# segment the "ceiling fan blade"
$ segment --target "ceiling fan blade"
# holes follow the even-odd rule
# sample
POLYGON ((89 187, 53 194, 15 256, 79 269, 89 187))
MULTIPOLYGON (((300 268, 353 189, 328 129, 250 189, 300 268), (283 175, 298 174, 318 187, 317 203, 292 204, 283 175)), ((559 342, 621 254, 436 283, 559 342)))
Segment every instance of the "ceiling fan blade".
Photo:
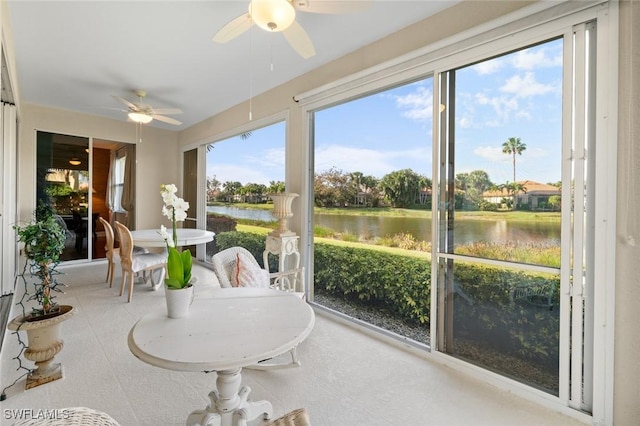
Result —
POLYGON ((315 55, 315 49, 311 40, 306 32, 295 20, 291 25, 291 26, 282 32, 285 38, 291 46, 299 55, 305 59, 307 59, 315 55))
POLYGON ((134 111, 138 111, 139 109, 139 107, 133 103, 125 99, 118 96, 112 95, 113 98, 127 106, 130 110, 134 111))
POLYGON ((169 115, 180 114, 184 111, 181 110, 176 108, 153 108, 153 114, 169 115))
POLYGON ((326 1, 318 0, 293 0, 293 4, 296 10, 304 12, 327 14, 344 14, 361 12, 367 10, 371 5, 371 0, 365 0, 336 1, 330 0, 326 1))
POLYGON ((219 43, 225 43, 237 37, 246 31, 252 26, 253 22, 248 12, 229 22, 223 27, 213 36, 212 41, 219 43))
POLYGON ((180 125, 183 123, 175 119, 161 115, 153 114, 151 114, 151 117, 159 121, 175 125, 180 125))

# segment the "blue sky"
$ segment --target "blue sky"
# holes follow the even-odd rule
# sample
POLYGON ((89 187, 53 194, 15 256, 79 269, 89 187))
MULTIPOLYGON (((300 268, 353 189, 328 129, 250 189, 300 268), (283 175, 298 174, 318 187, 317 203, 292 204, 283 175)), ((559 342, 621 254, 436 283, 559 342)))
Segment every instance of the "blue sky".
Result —
MULTIPOLYGON (((513 180, 512 157, 502 153, 502 143, 510 137, 519 137, 528 148, 516 159, 517 181, 528 179, 545 183, 560 180, 561 120, 562 40, 557 40, 456 70, 456 173, 484 170, 495 184, 513 180)), ((333 167, 349 172, 357 171, 380 178, 391 171, 408 168, 431 178, 432 170, 432 78, 427 79, 315 112, 315 171, 321 172, 333 167)), ((247 141, 236 137, 217 143, 207 158, 207 176, 216 175, 219 181, 237 180, 244 184, 251 182, 268 184, 270 180, 284 180, 284 122, 254 131, 247 141)))

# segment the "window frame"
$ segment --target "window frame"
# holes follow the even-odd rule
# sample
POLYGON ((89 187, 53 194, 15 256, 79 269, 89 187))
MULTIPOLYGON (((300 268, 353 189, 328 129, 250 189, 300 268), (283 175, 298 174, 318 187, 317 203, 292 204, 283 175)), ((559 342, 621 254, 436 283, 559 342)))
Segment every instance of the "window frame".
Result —
MULTIPOLYGON (((594 290, 594 330, 593 337, 594 349, 593 364, 602 367, 593 370, 593 408, 591 416, 569 407, 569 400, 553 396, 450 357, 437 351, 432 351, 430 355, 441 362, 466 371, 496 385, 583 420, 606 424, 613 424, 613 378, 615 299, 615 240, 616 192, 606 190, 616 185, 617 123, 618 6, 616 2, 601 1, 586 3, 564 2, 560 4, 535 4, 522 10, 398 58, 337 81, 294 96, 294 100, 299 102, 302 126, 305 189, 300 196, 303 209, 301 240, 301 249, 307 273, 306 280, 313 295, 313 231, 312 227, 314 158, 313 133, 314 128, 313 115, 315 111, 419 78, 439 75, 442 71, 469 65, 529 45, 563 35, 575 25, 594 20, 598 23, 597 51, 598 55, 596 93, 599 100, 596 106, 596 140, 601 141, 594 172, 598 177, 594 189, 598 202, 594 212, 595 224, 594 235, 590 243, 594 244, 594 280, 603 284, 594 290)), ((438 79, 434 78, 433 165, 438 164, 438 137, 440 130, 437 101, 438 79)), ((432 319, 438 314, 436 288, 432 285, 432 319)), ((439 187, 438 167, 433 167, 433 187, 439 187)), ((436 322, 432 321, 431 336, 437 338, 436 322)), ((432 262, 432 276, 437 276, 437 262, 432 262)), ((433 221, 432 235, 437 235, 437 222, 433 221)))

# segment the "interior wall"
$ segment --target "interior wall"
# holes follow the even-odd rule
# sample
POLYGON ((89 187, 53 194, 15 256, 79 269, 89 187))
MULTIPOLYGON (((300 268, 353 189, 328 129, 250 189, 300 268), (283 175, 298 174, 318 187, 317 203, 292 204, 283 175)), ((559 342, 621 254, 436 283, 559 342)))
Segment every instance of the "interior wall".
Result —
POLYGON ((620 2, 619 73, 619 91, 617 195, 617 225, 615 309, 614 404, 613 409, 614 425, 627 425, 638 424, 640 417, 640 363, 637 358, 640 353, 640 334, 637 329, 640 322, 640 270, 637 265, 640 254, 640 121, 640 44, 640 0, 624 0, 620 2))
MULTIPOLYGON (((18 174, 18 185, 20 196, 18 203, 18 220, 27 220, 32 217, 35 206, 35 151, 36 147, 35 130, 41 130, 56 133, 96 138, 127 143, 135 143, 135 125, 127 122, 102 118, 85 114, 28 104, 23 104, 19 133, 19 144, 18 159, 20 166, 18 174)), ((138 228, 157 228, 164 223, 161 213, 162 201, 160 194, 160 185, 164 183, 179 182, 178 170, 180 157, 177 142, 177 133, 173 131, 144 127, 142 142, 137 144, 136 152, 137 160, 136 184, 137 190, 136 222, 138 228)))

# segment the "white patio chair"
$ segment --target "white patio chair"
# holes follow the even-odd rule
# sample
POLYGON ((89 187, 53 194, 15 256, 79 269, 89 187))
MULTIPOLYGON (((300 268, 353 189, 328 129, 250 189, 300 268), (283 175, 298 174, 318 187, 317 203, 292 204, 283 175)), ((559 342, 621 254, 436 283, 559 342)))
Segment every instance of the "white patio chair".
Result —
MULTIPOLYGON (((133 240, 130 232, 128 228, 116 220, 115 224, 119 236, 120 246, 119 250, 122 273, 120 296, 122 296, 125 288, 125 282, 128 276, 129 286, 128 302, 130 302, 133 294, 134 274, 141 272, 149 271, 150 281, 154 290, 158 289, 160 285, 164 282, 165 273, 167 266, 167 253, 146 253, 134 254, 133 249, 133 240), (159 272, 159 276, 156 281, 154 276, 154 272, 159 272)), ((146 274, 143 279, 146 283, 146 274)))
MULTIPOLYGON (((304 285, 304 268, 299 268, 281 272, 270 273, 261 267, 254 257, 249 251, 242 247, 237 246, 228 248, 219 252, 212 256, 213 268, 222 288, 227 288, 240 286, 261 287, 267 287, 278 290, 290 292, 295 294, 305 300, 304 285), (263 284, 255 283, 234 283, 234 272, 237 273, 238 261, 238 257, 249 264, 244 266, 247 267, 258 273, 250 274, 257 280, 264 280, 263 284), (301 292, 296 292, 294 287, 295 283, 300 283, 301 292)), ((301 365, 297 356, 297 346, 289 351, 291 358, 291 362, 277 362, 273 360, 265 360, 246 368, 258 370, 279 369, 284 368, 297 367, 301 365)))

